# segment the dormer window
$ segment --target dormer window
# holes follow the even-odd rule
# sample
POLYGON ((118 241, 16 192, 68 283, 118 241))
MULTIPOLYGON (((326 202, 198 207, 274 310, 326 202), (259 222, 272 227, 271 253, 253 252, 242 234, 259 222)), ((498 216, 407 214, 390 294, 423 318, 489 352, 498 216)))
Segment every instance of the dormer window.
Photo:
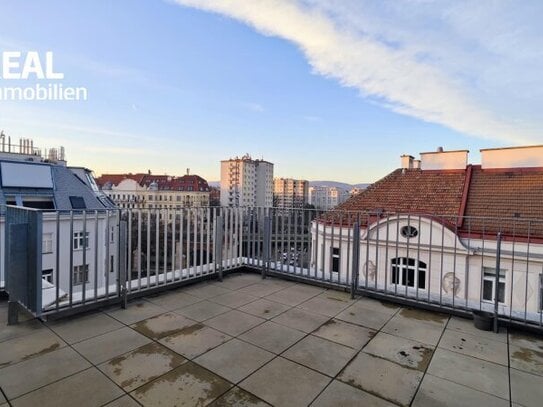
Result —
POLYGON ((403 226, 400 231, 402 237, 409 239, 410 238, 417 237, 418 235, 418 230, 413 226, 403 226))

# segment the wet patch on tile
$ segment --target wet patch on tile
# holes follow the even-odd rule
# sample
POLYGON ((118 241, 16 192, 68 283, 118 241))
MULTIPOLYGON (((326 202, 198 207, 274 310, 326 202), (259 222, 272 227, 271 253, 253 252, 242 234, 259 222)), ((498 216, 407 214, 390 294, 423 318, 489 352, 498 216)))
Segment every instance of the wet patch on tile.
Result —
POLYGON ((141 321, 131 326, 133 329, 146 336, 153 339, 159 339, 163 337, 175 334, 185 328, 194 324, 194 321, 191 320, 174 313, 167 313, 141 321))
POLYGON ((265 407, 270 405, 253 395, 243 390, 236 386, 211 404, 211 407, 229 407, 233 406, 240 407, 265 407))
POLYGON ((154 342, 126 354, 116 357, 98 367, 103 371, 103 372, 126 391, 130 391, 148 382, 177 367, 187 360, 162 346, 154 342))
POLYGON ((145 405, 158 405, 171 406, 175 405, 198 406, 203 406, 208 405, 232 387, 230 383, 209 371, 191 362, 188 362, 175 369, 155 380, 137 389, 131 393, 139 402, 145 405))
POLYGON ((400 315, 406 318, 410 319, 414 319, 419 321, 434 322, 442 324, 446 322, 448 318, 446 315, 433 312, 425 311, 409 308, 404 308, 400 310, 400 315))

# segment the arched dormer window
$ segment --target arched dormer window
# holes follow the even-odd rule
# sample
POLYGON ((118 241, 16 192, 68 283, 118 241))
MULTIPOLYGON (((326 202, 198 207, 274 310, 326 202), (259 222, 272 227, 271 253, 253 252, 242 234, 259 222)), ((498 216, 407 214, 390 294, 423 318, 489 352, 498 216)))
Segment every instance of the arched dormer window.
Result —
POLYGON ((420 289, 426 289, 426 276, 427 264, 412 258, 402 257, 391 259, 391 283, 403 286, 412 287, 417 287, 420 289))

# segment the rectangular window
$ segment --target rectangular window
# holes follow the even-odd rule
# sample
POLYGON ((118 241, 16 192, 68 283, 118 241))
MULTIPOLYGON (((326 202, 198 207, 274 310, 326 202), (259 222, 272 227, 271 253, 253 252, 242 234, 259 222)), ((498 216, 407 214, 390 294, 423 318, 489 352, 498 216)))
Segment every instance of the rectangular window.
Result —
POLYGON ((114 257, 112 254, 110 257, 110 263, 109 272, 112 273, 115 271, 115 262, 114 257))
MULTIPOLYGON (((496 272, 494 268, 484 267, 483 270, 483 300, 488 301, 495 302, 495 290, 496 272)), ((505 286, 506 282, 505 280, 506 270, 500 270, 499 274, 498 293, 498 303, 505 303, 505 286)))
POLYGON ((89 239, 89 232, 84 233, 82 232, 74 232, 73 239, 73 249, 76 250, 80 250, 84 248, 88 249, 89 239))
POLYGON ((43 279, 52 284, 53 282, 53 269, 47 269, 42 271, 42 279, 43 279))
POLYGON ((42 254, 51 253, 53 252, 53 234, 51 233, 45 233, 44 235, 43 233, 42 248, 42 254))
POLYGON ((88 278, 89 264, 85 265, 74 266, 73 271, 73 285, 78 285, 83 283, 83 282, 87 283, 89 282, 88 278))
POLYGON ((72 209, 86 209, 86 205, 84 200, 83 197, 77 196, 70 196, 69 199, 72 206, 72 209))
POLYGON ((332 259, 332 272, 334 272, 339 273, 340 267, 340 248, 332 248, 332 255, 331 253, 332 259))

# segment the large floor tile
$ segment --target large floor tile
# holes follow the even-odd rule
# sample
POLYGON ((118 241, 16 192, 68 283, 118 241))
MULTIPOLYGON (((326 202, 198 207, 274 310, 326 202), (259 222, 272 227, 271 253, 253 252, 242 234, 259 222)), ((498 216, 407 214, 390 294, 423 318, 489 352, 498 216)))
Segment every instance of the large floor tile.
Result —
POLYGON ((276 407, 306 406, 319 394, 329 382, 329 378, 325 376, 300 365, 280 357, 278 357, 250 376, 241 383, 240 387, 246 390, 276 407))
POLYGON ((99 369, 126 391, 129 392, 146 383, 177 367, 187 360, 167 348, 155 342, 153 342, 125 354, 116 357, 98 366, 99 369))
POLYGON ((165 309, 169 311, 181 308, 202 301, 202 298, 190 295, 184 292, 182 288, 177 290, 169 292, 161 293, 151 297, 146 298, 146 300, 165 309))
POLYGON ((142 320, 161 314, 165 312, 163 308, 145 300, 137 300, 129 303, 126 309, 119 308, 117 309, 112 309, 107 312, 110 316, 125 324, 129 325, 142 320))
POLYGON ((104 313, 100 312, 81 316, 75 316, 68 319, 65 319, 49 322, 48 326, 67 343, 71 344, 96 336, 121 328, 123 324, 104 313))
POLYGON ((427 374, 424 378, 413 403, 413 407, 463 407, 467 406, 488 407, 506 407, 510 405, 508 401, 483 392, 479 391, 427 374))
POLYGON ((483 331, 476 328, 473 320, 452 316, 449 321, 446 329, 469 334, 474 335, 482 339, 497 341, 507 343, 508 337, 507 332, 507 328, 503 327, 503 326, 499 328, 499 333, 495 333, 492 331, 483 331))
POLYGON ((223 305, 233 308, 237 308, 247 304, 253 301, 257 300, 257 297, 252 295, 235 291, 212 298, 212 301, 217 303, 223 305))
POLYGON ((9 399, 13 399, 48 384, 86 369, 92 365, 69 347, 65 347, 28 360, 27 360, 0 370, 0 386, 9 399))
POLYGON ((0 368, 6 366, 54 351, 67 345, 59 337, 47 329, 43 329, 22 337, 12 339, 5 341, 0 344, 0 368))
POLYGON ((359 301, 355 303, 338 314, 335 318, 344 321, 362 326, 376 330, 379 330, 392 316, 388 313, 373 310, 361 305, 359 301))
POLYGON ((356 352, 354 349, 314 336, 309 335, 284 352, 282 356, 305 366, 311 368, 329 376, 334 377, 346 365, 356 352))
POLYGON ((407 368, 394 363, 362 352, 351 362, 339 376, 340 380, 370 393, 404 406, 408 406, 413 398, 423 376, 422 372, 407 368))
POLYGON ((140 404, 136 402, 133 398, 128 395, 125 395, 103 406, 106 407, 140 407, 140 404))
POLYGON ((231 290, 238 290, 248 286, 262 281, 262 276, 255 274, 249 274, 237 273, 239 274, 227 275, 224 277, 222 282, 217 281, 217 282, 212 283, 222 288, 225 288, 231 290))
POLYGON ((139 322, 131 326, 131 328, 144 335, 152 339, 159 339, 173 334, 188 326, 192 325, 196 322, 181 315, 172 312, 168 312, 139 322))
POLYGON ((475 333, 474 335, 452 330, 446 329, 439 343, 439 347, 464 354, 470 356, 507 366, 508 362, 508 354, 507 343, 496 341, 479 336, 475 333))
POLYGON ((264 299, 260 299, 243 306, 239 308, 239 310, 259 317, 261 318, 270 319, 286 311, 292 307, 283 304, 271 301, 264 299))
POLYGON ((370 298, 366 297, 363 297, 357 300, 357 304, 359 307, 378 312, 391 316, 397 313, 401 307, 398 305, 388 302, 370 298))
POLYGON ((398 364, 404 366, 424 372, 430 362, 434 348, 428 345, 408 339, 380 332, 367 344, 363 351, 370 354, 383 358, 398 364))
POLYGON ((438 348, 435 352, 427 372, 435 376, 481 391, 506 399, 509 397, 509 384, 508 371, 507 367, 446 350, 438 348))
POLYGON ((361 406, 368 407, 394 407, 394 404, 337 380, 334 380, 311 405, 313 407, 357 407, 361 406))
POLYGON ((326 322, 317 330, 313 332, 313 335, 356 349, 360 349, 375 335, 375 331, 361 326, 335 319, 331 319, 326 322))
POLYGON ((187 317, 193 320, 200 322, 204 321, 213 317, 229 311, 231 308, 209 301, 205 300, 177 310, 175 312, 187 317))
POLYGON ((123 395, 122 390, 95 368, 91 368, 84 371, 66 378, 34 391, 12 401, 13 407, 33 407, 37 406, 44 407, 62 407, 85 406, 100 406, 123 395))
POLYGON ((269 404, 249 393, 238 387, 234 387, 222 396, 213 402, 209 407, 230 407, 234 406, 239 407, 269 407, 269 404))
POLYGON ((206 406, 212 402, 232 387, 230 383, 209 371, 191 362, 188 362, 175 369, 155 380, 135 390, 131 394, 138 402, 145 406, 206 406))
POLYGON ((223 285, 215 284, 208 282, 204 282, 193 286, 188 287, 183 291, 187 294, 204 299, 208 299, 232 292, 233 291, 228 289, 223 285))
POLYGON ((284 289, 281 285, 266 283, 267 280, 263 280, 266 282, 257 283, 247 286, 237 291, 249 294, 253 296, 260 297, 264 297, 284 289))
POLYGON ((273 358, 274 354, 236 339, 233 339, 194 359, 194 361, 224 378, 233 383, 239 382, 260 367, 273 358))
POLYGON ((329 317, 322 315, 295 308, 291 308, 291 309, 273 319, 272 321, 304 332, 309 333, 318 328, 329 319, 329 317))
POLYGON ((160 341, 163 345, 184 356, 187 358, 191 359, 208 351, 231 339, 230 336, 211 328, 197 322, 196 324, 189 326, 174 334, 163 338, 160 341))
POLYGON ((39 330, 47 329, 44 324, 40 320, 33 319, 14 325, 7 325, 7 321, 0 321, 0 343, 4 341, 24 336, 35 333, 39 330))
POLYGON ((269 321, 268 321, 242 334, 239 338, 245 341, 249 342, 274 353, 278 354, 282 352, 305 336, 306 334, 292 328, 269 321))
POLYGON ((213 328, 226 333, 232 336, 236 336, 266 321, 261 318, 235 310, 230 311, 205 321, 205 324, 213 328))
POLYGON ((80 353, 94 364, 98 364, 142 346, 150 342, 148 338, 127 327, 79 342, 73 345, 74 349, 80 353))
POLYGON ((340 299, 325 292, 304 302, 297 307, 303 309, 330 317, 333 317, 353 303, 353 301, 349 300, 340 299))
POLYGON ((513 368, 524 371, 543 376, 543 350, 535 350, 535 349, 511 344, 509 348, 510 356, 510 366, 513 368))
POLYGON ((320 288, 302 285, 294 285, 283 290, 276 292, 265 297, 265 298, 287 305, 291 306, 295 306, 300 304, 313 297, 323 292, 325 290, 320 288))
POLYGON ((448 316, 427 311, 403 308, 382 328, 384 332, 436 346, 442 334, 448 319, 448 316))
POLYGON ((511 401, 522 405, 526 407, 537 407, 543 405, 543 377, 541 376, 535 375, 514 369, 510 369, 511 393, 511 401))

